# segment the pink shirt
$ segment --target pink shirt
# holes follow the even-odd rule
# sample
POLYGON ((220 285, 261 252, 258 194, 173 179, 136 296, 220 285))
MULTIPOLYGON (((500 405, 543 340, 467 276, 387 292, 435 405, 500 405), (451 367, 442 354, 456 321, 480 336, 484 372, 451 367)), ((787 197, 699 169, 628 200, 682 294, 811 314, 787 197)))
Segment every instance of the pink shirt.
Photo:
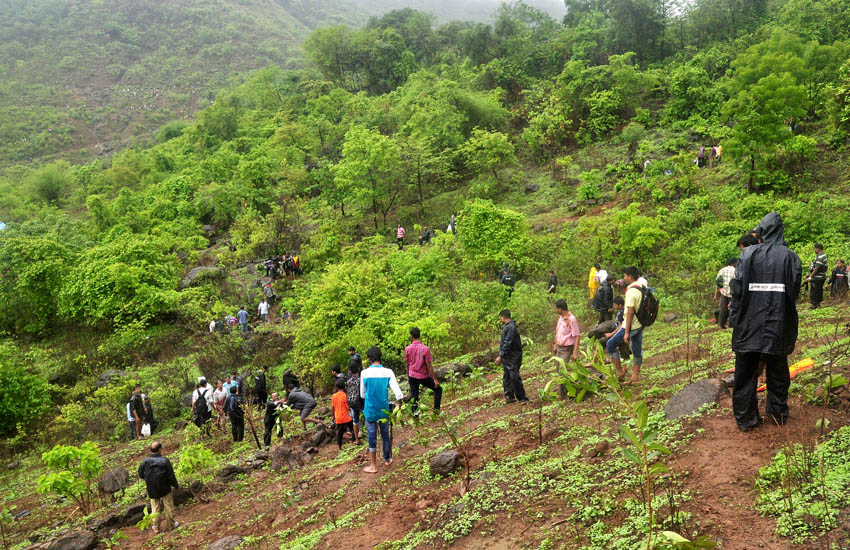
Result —
POLYGON ((399 226, 397 230, 397 238, 403 238, 405 235, 405 230, 404 228, 399 226))
POLYGON ((430 377, 427 369, 426 364, 432 361, 430 349, 420 341, 414 341, 405 348, 405 361, 408 366, 408 375, 413 378, 426 379, 430 377))
POLYGON ((555 339, 556 346, 573 346, 580 334, 579 326, 576 317, 570 313, 566 319, 562 316, 558 316, 555 339))

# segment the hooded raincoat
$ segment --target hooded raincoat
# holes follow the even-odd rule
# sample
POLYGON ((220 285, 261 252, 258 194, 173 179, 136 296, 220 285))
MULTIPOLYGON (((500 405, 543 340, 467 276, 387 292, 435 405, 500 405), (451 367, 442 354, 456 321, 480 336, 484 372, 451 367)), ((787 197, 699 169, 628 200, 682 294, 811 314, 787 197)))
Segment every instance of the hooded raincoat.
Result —
POLYGON ((746 248, 741 252, 735 275, 730 284, 732 295, 731 321, 733 325, 732 348, 736 353, 756 353, 786 356, 793 352, 798 334, 798 318, 795 302, 801 286, 802 264, 799 256, 785 245, 783 223, 780 215, 775 212, 766 215, 756 229, 762 242, 746 248))

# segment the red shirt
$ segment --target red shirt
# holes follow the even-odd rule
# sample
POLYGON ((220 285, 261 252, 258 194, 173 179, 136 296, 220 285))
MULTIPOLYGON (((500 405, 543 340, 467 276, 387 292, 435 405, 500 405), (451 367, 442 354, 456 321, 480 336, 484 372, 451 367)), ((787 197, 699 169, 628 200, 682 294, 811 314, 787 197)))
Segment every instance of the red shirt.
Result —
POLYGON ((416 340, 405 348, 405 361, 408 366, 408 375, 413 378, 422 379, 426 379, 430 377, 426 364, 432 362, 432 356, 429 348, 420 341, 416 340))
POLYGON ((349 414, 349 410, 346 393, 339 389, 332 397, 332 406, 334 413, 336 424, 344 424, 353 421, 349 414))

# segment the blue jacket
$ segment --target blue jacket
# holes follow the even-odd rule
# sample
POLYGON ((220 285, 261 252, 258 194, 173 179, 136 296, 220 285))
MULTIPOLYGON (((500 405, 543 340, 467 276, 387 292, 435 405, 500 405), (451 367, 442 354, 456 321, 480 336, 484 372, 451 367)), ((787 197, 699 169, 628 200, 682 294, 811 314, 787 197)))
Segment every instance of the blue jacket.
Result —
POLYGON ((397 400, 401 400, 403 396, 394 373, 381 365, 373 365, 362 371, 360 379, 360 393, 364 401, 364 415, 367 421, 377 421, 387 418, 389 409, 388 390, 392 390, 397 400))

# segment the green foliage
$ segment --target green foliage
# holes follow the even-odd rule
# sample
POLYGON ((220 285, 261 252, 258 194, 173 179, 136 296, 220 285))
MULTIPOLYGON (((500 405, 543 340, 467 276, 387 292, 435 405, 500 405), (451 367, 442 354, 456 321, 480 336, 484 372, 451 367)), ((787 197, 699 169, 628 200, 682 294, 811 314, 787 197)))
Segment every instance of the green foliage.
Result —
POLYGON ((199 479, 208 472, 215 465, 216 461, 212 451, 199 442, 198 444, 183 446, 181 450, 180 459, 175 471, 176 476, 180 479, 199 479))
POLYGON ((51 406, 51 399, 48 382, 41 376, 31 374, 11 357, 0 357, 0 376, 4 382, 0 387, 0 436, 10 436, 27 429, 32 423, 41 419, 51 406))
POLYGON ((66 196, 72 184, 72 177, 67 163, 60 162, 55 164, 48 165, 33 172, 28 178, 27 185, 34 198, 43 202, 49 205, 59 205, 60 201, 66 196))
POLYGON ((78 505, 83 514, 88 514, 91 510, 94 493, 92 485, 102 472, 103 464, 97 444, 90 442, 85 442, 80 447, 60 445, 55 446, 49 451, 42 454, 42 462, 53 471, 39 477, 37 490, 41 494, 52 492, 73 499, 78 505))
POLYGON ((514 151, 514 147, 507 135, 500 132, 489 132, 476 128, 461 150, 465 157, 469 168, 479 173, 487 171, 491 171, 495 177, 499 179, 498 168, 516 165, 517 161, 514 151))
POLYGON ((535 260, 528 225, 524 217, 515 211, 495 206, 491 201, 476 200, 466 202, 458 217, 458 236, 464 252, 464 260, 472 271, 482 273, 494 273, 505 263, 509 263, 516 274, 530 274, 539 267, 539 263, 535 260))

